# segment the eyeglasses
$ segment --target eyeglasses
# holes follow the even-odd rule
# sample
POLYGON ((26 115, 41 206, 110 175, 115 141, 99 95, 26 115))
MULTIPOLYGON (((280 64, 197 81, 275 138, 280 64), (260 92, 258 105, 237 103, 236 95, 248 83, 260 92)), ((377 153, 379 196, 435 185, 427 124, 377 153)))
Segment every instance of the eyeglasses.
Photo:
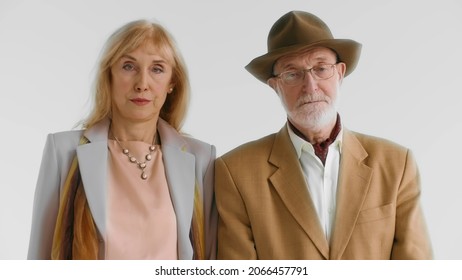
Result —
POLYGON ((334 75, 334 71, 336 64, 324 64, 316 66, 309 69, 291 70, 283 72, 275 76, 276 78, 280 78, 286 85, 291 86, 296 86, 301 84, 304 80, 307 72, 310 72, 312 76, 315 80, 325 80, 330 78, 334 75))

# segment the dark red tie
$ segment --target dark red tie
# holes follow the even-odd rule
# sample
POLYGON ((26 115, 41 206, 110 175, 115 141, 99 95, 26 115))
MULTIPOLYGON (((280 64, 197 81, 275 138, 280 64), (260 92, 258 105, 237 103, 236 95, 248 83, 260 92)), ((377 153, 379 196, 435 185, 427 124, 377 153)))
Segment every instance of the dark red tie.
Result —
POLYGON ((324 141, 320 143, 314 144, 313 146, 315 153, 322 162, 324 166, 325 164, 326 158, 328 153, 329 147, 335 140, 339 133, 341 128, 341 124, 339 115, 337 115, 337 120, 335 125, 329 137, 324 141))

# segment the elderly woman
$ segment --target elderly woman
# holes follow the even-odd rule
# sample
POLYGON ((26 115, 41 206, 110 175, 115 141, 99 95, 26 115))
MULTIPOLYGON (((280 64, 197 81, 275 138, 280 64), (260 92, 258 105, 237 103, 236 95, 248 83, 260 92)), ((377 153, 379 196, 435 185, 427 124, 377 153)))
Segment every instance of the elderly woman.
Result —
POLYGON ((213 165, 215 158, 215 147, 183 135, 179 131, 186 112, 189 93, 189 84, 185 66, 171 36, 161 25, 142 20, 129 23, 118 30, 110 37, 103 52, 96 81, 94 108, 84 123, 84 130, 63 132, 48 135, 44 151, 35 194, 28 259, 213 259, 216 254, 216 229, 217 217, 213 193, 213 165))

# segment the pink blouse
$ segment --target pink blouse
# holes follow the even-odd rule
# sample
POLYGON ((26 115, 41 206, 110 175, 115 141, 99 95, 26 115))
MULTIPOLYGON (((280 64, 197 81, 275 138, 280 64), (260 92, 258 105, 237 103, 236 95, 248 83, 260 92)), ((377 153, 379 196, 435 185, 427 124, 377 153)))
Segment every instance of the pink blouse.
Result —
MULTIPOLYGON (((156 145, 156 149, 151 153, 152 159, 146 162, 145 172, 148 177, 145 181, 141 177, 142 171, 135 163, 131 163, 126 155, 122 153, 122 149, 115 140, 108 140, 109 155, 108 162, 108 199, 106 249, 106 259, 178 259, 177 248, 177 231, 176 218, 170 195, 165 173, 160 146, 156 145)), ((145 162, 145 156, 149 153, 149 144, 139 141, 121 141, 122 145, 140 162, 145 162)))

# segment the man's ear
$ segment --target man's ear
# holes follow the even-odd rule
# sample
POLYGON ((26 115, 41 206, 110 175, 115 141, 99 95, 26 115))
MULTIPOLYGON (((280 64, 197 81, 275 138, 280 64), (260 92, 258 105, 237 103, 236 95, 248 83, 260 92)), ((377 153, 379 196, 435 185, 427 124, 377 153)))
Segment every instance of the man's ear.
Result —
POLYGON ((346 64, 342 62, 340 62, 336 65, 336 69, 338 73, 339 77, 339 83, 341 84, 343 80, 346 70, 346 64))
POLYGON ((267 80, 267 84, 274 90, 277 92, 277 79, 273 77, 272 77, 267 80))

